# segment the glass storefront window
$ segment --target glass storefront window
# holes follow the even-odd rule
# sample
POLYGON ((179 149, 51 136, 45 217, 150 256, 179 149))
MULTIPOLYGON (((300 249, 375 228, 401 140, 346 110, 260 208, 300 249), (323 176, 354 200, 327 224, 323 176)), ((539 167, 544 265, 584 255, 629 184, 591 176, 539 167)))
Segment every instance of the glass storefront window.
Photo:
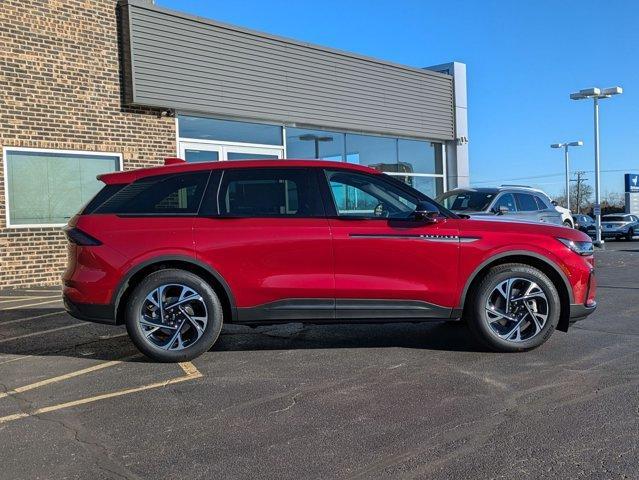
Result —
POLYGON ((346 134, 346 158, 347 162, 368 166, 384 172, 398 172, 397 155, 397 139, 393 138, 354 134, 346 134))
POLYGON ((6 149, 6 180, 9 210, 8 217, 11 226, 34 225, 63 225, 74 215, 99 191, 103 184, 96 179, 96 175, 120 170, 120 155, 58 152, 27 151, 6 149))
POLYGON ((200 162, 219 161, 219 151, 203 150, 189 149, 185 149, 184 154, 184 159, 188 162, 200 162))
POLYGON ((287 157, 297 159, 319 159, 337 161, 344 161, 344 134, 342 133, 327 131, 292 128, 286 128, 287 157))
POLYGON ((398 139, 398 145, 399 167, 399 173, 414 173, 443 174, 442 144, 418 140, 398 139))
POLYGON ((392 175, 397 179, 402 181, 431 198, 435 198, 439 194, 443 193, 443 177, 436 177, 412 175, 392 175))
POLYGON ((223 120, 203 117, 187 116, 178 116, 179 136, 183 138, 206 140, 272 145, 282 145, 282 126, 223 120))

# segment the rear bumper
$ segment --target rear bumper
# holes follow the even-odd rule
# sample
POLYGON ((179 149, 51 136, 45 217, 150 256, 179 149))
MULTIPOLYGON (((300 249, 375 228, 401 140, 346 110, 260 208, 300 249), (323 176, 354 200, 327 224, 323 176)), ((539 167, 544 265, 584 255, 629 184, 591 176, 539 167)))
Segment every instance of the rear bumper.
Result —
POLYGON ((72 316, 78 319, 91 322, 115 325, 116 321, 113 307, 109 305, 78 303, 72 301, 67 295, 63 295, 63 299, 65 310, 72 316))
POLYGON ((595 311, 597 307, 596 303, 591 305, 573 304, 570 307, 570 315, 569 320, 571 324, 577 321, 585 319, 587 317, 595 311))

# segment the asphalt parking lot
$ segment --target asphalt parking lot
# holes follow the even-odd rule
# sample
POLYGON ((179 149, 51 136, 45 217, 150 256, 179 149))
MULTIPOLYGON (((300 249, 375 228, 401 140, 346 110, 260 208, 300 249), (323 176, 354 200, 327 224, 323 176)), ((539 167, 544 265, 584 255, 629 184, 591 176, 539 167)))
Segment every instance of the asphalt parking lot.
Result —
POLYGON ((215 348, 190 364, 153 364, 138 355, 122 329, 79 322, 63 313, 57 288, 3 291, 0 299, 0 479, 25 479, 344 478, 591 478, 596 479, 639 478, 639 242, 608 242, 606 251, 597 252, 599 311, 566 333, 556 332, 542 348, 523 354, 496 354, 482 351, 469 340, 464 327, 442 324, 276 327, 226 329, 215 348))

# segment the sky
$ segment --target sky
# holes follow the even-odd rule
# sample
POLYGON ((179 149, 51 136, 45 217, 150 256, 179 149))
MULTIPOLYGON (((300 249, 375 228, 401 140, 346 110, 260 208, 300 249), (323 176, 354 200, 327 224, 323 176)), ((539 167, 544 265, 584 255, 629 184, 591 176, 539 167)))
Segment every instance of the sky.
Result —
POLYGON ((554 196, 563 193, 564 177, 563 151, 549 148, 550 143, 583 140, 585 146, 571 149, 572 170, 584 170, 590 183, 594 185, 593 101, 571 101, 568 94, 584 88, 622 86, 623 95, 600 101, 602 194, 623 192, 623 172, 639 172, 639 0, 609 0, 605 2, 588 0, 449 0, 445 2, 425 0, 325 0, 321 1, 251 0, 220 1, 190 0, 156 0, 157 5, 274 34, 418 67, 457 61, 467 63, 468 83, 469 144, 471 184, 481 186, 515 183, 538 186, 554 196))

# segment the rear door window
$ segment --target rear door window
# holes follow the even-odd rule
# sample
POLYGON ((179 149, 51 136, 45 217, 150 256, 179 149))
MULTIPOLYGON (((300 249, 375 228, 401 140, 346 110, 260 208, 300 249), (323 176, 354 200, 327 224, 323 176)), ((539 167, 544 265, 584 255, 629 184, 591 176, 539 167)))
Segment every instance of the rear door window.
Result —
POLYGON ((147 177, 134 182, 122 188, 96 208, 93 213, 105 213, 125 215, 192 215, 197 214, 210 173, 209 171, 199 171, 186 173, 147 177))
POLYGON ((316 172, 310 169, 248 169, 229 169, 224 172, 217 194, 216 210, 220 216, 241 217, 310 217, 325 216, 317 183, 316 172))
POLYGON ((517 193, 515 195, 517 200, 518 210, 526 212, 529 211, 535 211, 540 210, 538 206, 533 195, 527 194, 517 193))

